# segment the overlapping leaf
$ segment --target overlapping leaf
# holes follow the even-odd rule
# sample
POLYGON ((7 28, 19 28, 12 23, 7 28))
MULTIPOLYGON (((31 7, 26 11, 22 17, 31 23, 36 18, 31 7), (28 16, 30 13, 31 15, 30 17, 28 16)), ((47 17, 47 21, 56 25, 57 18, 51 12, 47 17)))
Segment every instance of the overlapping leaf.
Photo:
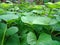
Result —
POLYGON ((41 33, 37 41, 36 38, 36 37, 34 33, 33 32, 29 32, 27 36, 27 40, 28 44, 33 45, 60 45, 60 42, 56 41, 57 40, 52 40, 51 35, 45 33, 41 33))
POLYGON ((60 45, 60 42, 56 41, 57 40, 52 40, 51 35, 49 35, 45 33, 41 33, 37 42, 37 45, 60 45))

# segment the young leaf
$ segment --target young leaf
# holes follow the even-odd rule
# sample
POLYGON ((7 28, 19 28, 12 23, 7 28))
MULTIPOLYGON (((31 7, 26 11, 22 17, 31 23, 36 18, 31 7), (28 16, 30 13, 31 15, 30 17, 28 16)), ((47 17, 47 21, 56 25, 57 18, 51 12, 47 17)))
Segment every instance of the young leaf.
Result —
POLYGON ((37 42, 36 36, 33 32, 29 32, 27 36, 27 40, 28 44, 32 45, 36 45, 36 40, 37 42))

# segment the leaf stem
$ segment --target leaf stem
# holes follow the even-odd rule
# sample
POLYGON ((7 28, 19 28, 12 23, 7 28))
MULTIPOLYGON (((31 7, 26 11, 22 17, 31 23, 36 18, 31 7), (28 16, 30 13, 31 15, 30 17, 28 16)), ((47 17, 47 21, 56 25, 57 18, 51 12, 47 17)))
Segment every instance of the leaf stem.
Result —
POLYGON ((7 28, 6 30, 5 28, 4 33, 2 39, 1 45, 4 45, 4 40, 7 28))
POLYGON ((49 16, 50 16, 52 9, 50 9, 48 15, 49 16))

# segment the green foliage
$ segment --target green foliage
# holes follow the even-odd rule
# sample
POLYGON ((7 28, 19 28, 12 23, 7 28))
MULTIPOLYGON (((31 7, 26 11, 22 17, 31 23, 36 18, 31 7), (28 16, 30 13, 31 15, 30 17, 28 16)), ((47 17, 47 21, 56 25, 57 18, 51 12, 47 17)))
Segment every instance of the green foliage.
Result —
POLYGON ((46 17, 34 16, 24 16, 20 18, 22 19, 22 21, 26 23, 34 24, 45 25, 52 25, 57 23, 58 22, 54 19, 53 19, 46 17), (31 21, 31 19, 32 19, 32 20, 31 21))
POLYGON ((29 32, 27 36, 27 40, 28 44, 33 45, 60 45, 60 42, 56 41, 57 40, 52 40, 51 35, 49 35, 47 34, 42 32, 39 37, 37 41, 37 39, 35 34, 31 32, 29 32))
POLYGON ((27 36, 27 40, 28 44, 32 45, 36 45, 36 41, 37 41, 35 34, 31 32, 29 32, 27 36))
POLYGON ((10 35, 14 35, 17 31, 18 33, 18 28, 14 27, 9 28, 6 32, 6 35, 9 36, 10 35))
POLYGON ((45 33, 41 33, 38 40, 37 45, 60 45, 60 42, 56 41, 57 40, 52 40, 51 37, 52 36, 45 33))
POLYGON ((28 3, 16 4, 10 3, 6 4, 8 3, 0 3, 1 7, 0 5, 0 45, 60 45, 60 2, 52 3, 48 2, 50 3, 45 3, 45 5, 32 5, 28 3))

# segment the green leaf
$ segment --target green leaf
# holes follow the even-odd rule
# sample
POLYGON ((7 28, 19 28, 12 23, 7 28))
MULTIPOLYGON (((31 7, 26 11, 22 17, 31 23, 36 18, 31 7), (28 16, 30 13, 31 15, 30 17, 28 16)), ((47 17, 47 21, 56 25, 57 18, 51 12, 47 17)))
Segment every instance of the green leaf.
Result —
POLYGON ((8 22, 9 21, 11 20, 18 19, 18 15, 1 15, 0 18, 8 22))
POLYGON ((7 9, 11 7, 11 5, 6 3, 1 3, 1 5, 0 6, 5 9, 7 9))
POLYGON ((41 33, 37 42, 37 45, 60 45, 60 42, 56 41, 57 40, 52 40, 51 35, 49 35, 45 33, 41 33))
POLYGON ((56 16, 56 18, 60 23, 60 16, 56 16))
POLYGON ((49 18, 50 17, 46 17, 36 16, 22 16, 21 18, 22 22, 30 24, 34 24, 45 25, 52 25, 57 23, 57 20, 49 18))
POLYGON ((20 45, 19 38, 17 34, 16 34, 14 35, 13 35, 9 38, 8 39, 6 42, 6 45, 20 45))
POLYGON ((6 34, 7 36, 12 35, 18 32, 18 28, 16 27, 10 27, 6 32, 6 34))
POLYGON ((21 36, 21 40, 20 44, 23 45, 28 45, 27 40, 27 34, 24 34, 24 32, 21 36))
POLYGON ((4 32, 4 30, 7 30, 7 25, 3 23, 0 23, 0 36, 2 36, 4 32))
POLYGON ((36 45, 36 40, 37 42, 36 36, 33 32, 29 32, 27 36, 27 43, 31 45, 36 45))
POLYGON ((5 35, 5 33, 7 29, 7 25, 3 23, 0 23, 0 45, 5 42, 4 41, 3 39, 6 38, 4 37, 5 35))
POLYGON ((43 8, 42 5, 35 5, 30 8, 33 8, 35 11, 36 9, 39 10, 43 8))
POLYGON ((0 9, 0 15, 6 14, 4 13, 7 12, 3 10, 3 9, 0 9))
POLYGON ((51 27, 56 31, 60 31, 60 23, 58 23, 54 25, 51 27))
POLYGON ((57 8, 55 4, 50 2, 46 3, 45 3, 47 7, 51 8, 54 9, 52 8, 57 8))
POLYGON ((57 8, 60 8, 60 2, 57 2, 55 3, 57 8))

